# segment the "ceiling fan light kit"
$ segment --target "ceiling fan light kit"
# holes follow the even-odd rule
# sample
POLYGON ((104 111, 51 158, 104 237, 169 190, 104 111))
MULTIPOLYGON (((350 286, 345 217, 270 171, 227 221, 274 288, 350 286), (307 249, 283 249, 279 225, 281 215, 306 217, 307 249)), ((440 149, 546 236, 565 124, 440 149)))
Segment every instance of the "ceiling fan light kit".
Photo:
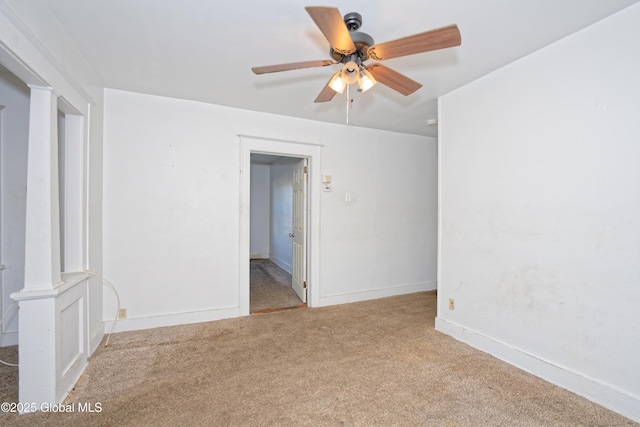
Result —
POLYGON ((369 59, 379 61, 457 46, 461 44, 460 32, 455 24, 375 45, 373 38, 369 35, 358 31, 362 24, 362 16, 354 12, 348 13, 343 18, 338 9, 333 7, 310 6, 305 8, 313 20, 330 44, 329 54, 335 62, 325 60, 309 61, 251 68, 255 74, 261 74, 307 68, 321 67, 343 63, 342 69, 334 74, 314 102, 330 102, 336 93, 342 94, 347 86, 357 82, 361 92, 367 91, 378 82, 406 96, 413 93, 420 88, 421 84, 377 62, 369 65, 363 65, 369 59))
POLYGON ((342 94, 344 91, 347 85, 345 81, 342 76, 342 71, 337 71, 333 76, 329 82, 328 86, 334 91, 337 93, 342 94))
POLYGON ((344 66, 342 70, 342 76, 346 84, 350 85, 358 81, 359 76, 358 65, 352 61, 348 61, 344 66))
POLYGON ((376 80, 375 79, 371 73, 365 69, 361 69, 360 72, 360 77, 358 80, 360 91, 364 92, 368 90, 376 84, 376 80))

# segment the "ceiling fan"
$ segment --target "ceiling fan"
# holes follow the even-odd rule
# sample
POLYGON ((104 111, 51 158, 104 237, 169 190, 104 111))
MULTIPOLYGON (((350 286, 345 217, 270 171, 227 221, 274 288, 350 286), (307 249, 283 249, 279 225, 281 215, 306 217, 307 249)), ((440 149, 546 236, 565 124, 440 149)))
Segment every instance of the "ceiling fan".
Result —
POLYGON ((306 10, 329 42, 331 60, 317 60, 258 67, 252 67, 254 74, 262 74, 299 69, 328 66, 338 64, 344 64, 342 69, 334 74, 315 100, 315 102, 327 102, 333 99, 336 93, 343 93, 346 86, 358 82, 359 91, 366 91, 378 81, 406 96, 418 90, 422 85, 406 76, 391 69, 377 62, 365 66, 366 61, 370 59, 378 61, 457 46, 461 45, 461 37, 458 27, 454 24, 379 44, 374 44, 374 40, 370 35, 358 31, 362 23, 362 16, 357 13, 349 13, 342 17, 338 9, 333 7, 308 6, 306 10))

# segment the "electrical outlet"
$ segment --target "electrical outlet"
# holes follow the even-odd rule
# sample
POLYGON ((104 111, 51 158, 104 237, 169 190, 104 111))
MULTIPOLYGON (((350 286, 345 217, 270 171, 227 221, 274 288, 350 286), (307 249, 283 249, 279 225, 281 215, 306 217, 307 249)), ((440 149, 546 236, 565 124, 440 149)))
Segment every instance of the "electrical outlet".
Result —
POLYGON ((451 298, 449 298, 449 310, 455 310, 455 299, 451 298))
POLYGON ((127 318, 127 312, 126 308, 122 308, 124 309, 119 309, 118 313, 118 317, 119 319, 123 319, 127 318))

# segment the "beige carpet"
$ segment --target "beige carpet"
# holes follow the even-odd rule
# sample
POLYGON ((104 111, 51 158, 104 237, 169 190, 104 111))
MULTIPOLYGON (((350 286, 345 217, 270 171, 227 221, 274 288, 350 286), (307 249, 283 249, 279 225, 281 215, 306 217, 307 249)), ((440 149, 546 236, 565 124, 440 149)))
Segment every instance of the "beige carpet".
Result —
MULTIPOLYGON (((611 426, 637 425, 629 420, 575 395, 510 366, 434 330, 436 298, 434 293, 421 293, 371 301, 321 308, 306 308, 206 323, 115 334, 109 347, 99 349, 92 358, 82 382, 67 400, 68 405, 82 403, 101 404, 103 412, 90 414, 70 413, 17 415, 0 413, 0 425, 165 426, 201 425, 214 426, 611 426)), ((12 371, 1 368, 2 381, 11 381, 12 371)), ((15 401, 14 391, 1 397, 5 401, 15 401)))
POLYGON ((252 259, 250 262, 250 312, 253 313, 267 310, 294 307, 301 305, 302 301, 298 297, 292 288, 292 276, 269 259, 252 259))

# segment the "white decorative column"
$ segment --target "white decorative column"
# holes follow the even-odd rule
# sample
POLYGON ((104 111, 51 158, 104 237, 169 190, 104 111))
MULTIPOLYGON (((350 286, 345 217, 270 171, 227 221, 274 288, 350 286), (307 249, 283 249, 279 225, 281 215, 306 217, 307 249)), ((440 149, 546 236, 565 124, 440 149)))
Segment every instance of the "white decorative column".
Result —
POLYGON ((61 272, 61 257, 58 160, 57 97, 51 88, 32 87, 30 102, 26 211, 25 260, 25 281, 23 289, 11 295, 19 304, 19 401, 34 405, 26 407, 24 411, 40 410, 46 405, 59 403, 66 395, 86 366, 86 359, 84 326, 86 322, 86 286, 76 286, 83 278, 63 282, 61 272))
POLYGON ((32 402, 38 404, 55 403, 55 352, 56 348, 55 307, 55 288, 61 283, 60 260, 60 234, 58 180, 57 97, 50 88, 31 87, 28 148, 26 213, 25 260, 25 282, 22 290, 12 295, 19 303, 19 398, 21 402, 32 402))
POLYGON ((54 289, 61 281, 60 246, 60 226, 58 156, 57 97, 50 88, 31 87, 28 151, 26 213, 25 278, 24 291, 54 289))

